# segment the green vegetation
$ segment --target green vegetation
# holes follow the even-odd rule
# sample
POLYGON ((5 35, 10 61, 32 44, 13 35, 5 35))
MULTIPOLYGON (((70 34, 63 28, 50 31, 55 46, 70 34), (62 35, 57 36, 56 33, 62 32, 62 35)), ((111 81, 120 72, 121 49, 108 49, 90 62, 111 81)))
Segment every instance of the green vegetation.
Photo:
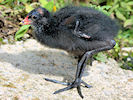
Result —
MULTIPOLYGON (((122 66, 122 68, 127 69, 133 70, 133 49, 132 52, 128 51, 128 52, 123 51, 122 48, 127 47, 133 47, 133 1, 131 0, 0 0, 0 11, 4 7, 11 9, 11 12, 9 13, 4 12, 0 12, 1 13, 0 17, 5 18, 3 17, 9 16, 8 21, 9 19, 9 21, 14 19, 14 16, 20 15, 21 19, 23 19, 26 15, 29 12, 36 7, 42 5, 40 6, 44 7, 50 11, 53 12, 66 5, 79 5, 91 7, 95 7, 94 8, 103 12, 109 16, 118 20, 118 23, 120 23, 121 29, 118 35, 115 40, 116 40, 117 43, 114 49, 109 51, 105 53, 100 53, 94 57, 96 58, 94 59, 100 60, 98 61, 106 62, 107 59, 106 58, 110 57, 115 59, 115 60, 119 61, 122 66), (123 53, 126 53, 126 55, 123 55, 123 53), (85 2, 80 2, 80 1, 84 1, 85 2)), ((23 26, 16 32, 15 39, 16 40, 21 40, 26 32, 28 32, 28 30, 30 26, 23 26)), ((2 44, 2 40, 3 40, 0 36, 0 41, 2 44)), ((20 19, 18 22, 20 23, 20 19)), ((19 20, 18 16, 16 19, 18 18, 19 20)), ((19 27, 19 24, 18 25, 19 27)))

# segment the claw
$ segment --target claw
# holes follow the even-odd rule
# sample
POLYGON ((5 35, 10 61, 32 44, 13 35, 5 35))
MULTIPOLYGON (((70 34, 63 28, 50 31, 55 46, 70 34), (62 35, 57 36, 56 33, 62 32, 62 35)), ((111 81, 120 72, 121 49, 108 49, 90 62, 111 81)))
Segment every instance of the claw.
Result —
POLYGON ((82 81, 80 82, 82 83, 86 86, 84 87, 90 88, 93 86, 88 85, 86 82, 82 81))
POLYGON ((77 89, 78 93, 82 99, 84 98, 82 94, 80 86, 78 86, 77 89))

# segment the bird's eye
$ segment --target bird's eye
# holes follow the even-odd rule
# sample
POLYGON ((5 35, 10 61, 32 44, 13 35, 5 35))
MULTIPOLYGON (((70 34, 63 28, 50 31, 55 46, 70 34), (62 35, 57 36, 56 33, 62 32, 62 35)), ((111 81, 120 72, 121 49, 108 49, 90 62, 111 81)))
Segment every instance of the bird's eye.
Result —
POLYGON ((28 19, 32 18, 30 17, 32 16, 28 16, 28 19))
POLYGON ((37 19, 37 16, 33 15, 32 18, 33 19, 37 19))

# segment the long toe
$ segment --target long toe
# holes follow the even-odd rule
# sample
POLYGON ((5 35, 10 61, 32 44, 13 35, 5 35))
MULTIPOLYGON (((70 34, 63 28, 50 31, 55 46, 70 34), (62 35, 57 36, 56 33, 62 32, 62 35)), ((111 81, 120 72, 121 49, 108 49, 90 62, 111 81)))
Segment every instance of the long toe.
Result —
POLYGON ((57 80, 52 79, 44 78, 45 80, 51 82, 64 85, 71 85, 71 83, 62 82, 57 80))
POLYGON ((71 85, 69 86, 59 90, 56 91, 52 94, 55 94, 66 91, 72 89, 73 87, 71 85))

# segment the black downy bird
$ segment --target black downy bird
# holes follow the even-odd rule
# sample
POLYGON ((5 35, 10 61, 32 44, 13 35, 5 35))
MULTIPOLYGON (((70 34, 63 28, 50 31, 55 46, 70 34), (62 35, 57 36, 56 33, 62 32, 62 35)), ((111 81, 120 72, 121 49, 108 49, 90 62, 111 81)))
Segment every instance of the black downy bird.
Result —
POLYGON ((33 36, 42 44, 53 48, 57 48, 65 50, 79 57, 75 79, 72 83, 67 83, 59 81, 46 78, 45 79, 45 80, 56 83, 66 85, 68 86, 64 88, 56 91, 53 93, 55 94, 72 89, 73 88, 77 88, 78 93, 82 99, 83 97, 81 90, 81 84, 86 85, 84 86, 89 88, 92 87, 82 80, 81 79, 87 63, 89 59, 91 64, 91 59, 93 55, 99 52, 108 50, 112 49, 115 45, 116 43, 113 38, 118 34, 119 28, 115 21, 110 18, 101 12, 94 9, 93 8, 83 7, 68 6, 63 8, 62 8, 58 11, 54 13, 51 13, 47 10, 45 8, 39 7, 31 11, 24 20, 24 24, 31 24, 34 30, 33 36))

